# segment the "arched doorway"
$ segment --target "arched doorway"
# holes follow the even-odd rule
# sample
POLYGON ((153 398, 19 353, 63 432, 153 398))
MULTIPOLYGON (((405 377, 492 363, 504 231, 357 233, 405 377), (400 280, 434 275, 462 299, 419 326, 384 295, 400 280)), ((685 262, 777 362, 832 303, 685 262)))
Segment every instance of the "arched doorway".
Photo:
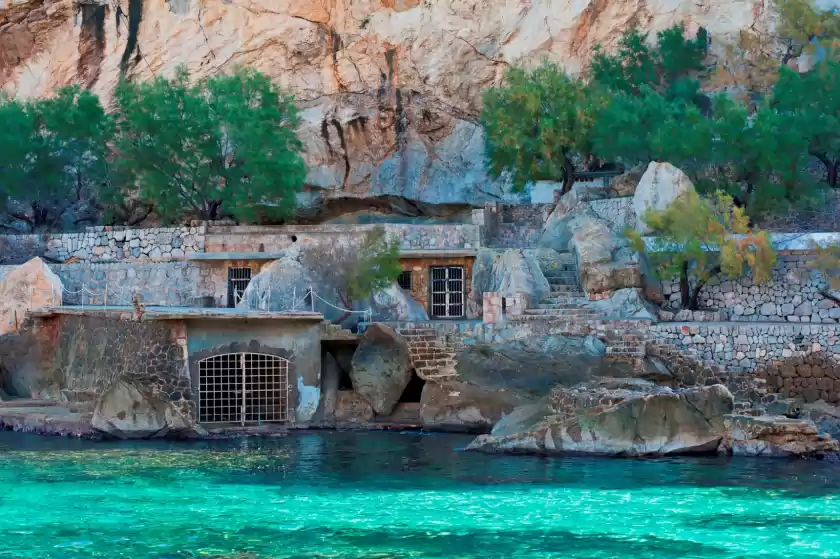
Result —
POLYGON ((285 422, 289 417, 289 397, 290 387, 288 381, 289 360, 281 357, 257 353, 227 353, 206 358, 198 361, 198 411, 199 423, 241 423, 285 422))

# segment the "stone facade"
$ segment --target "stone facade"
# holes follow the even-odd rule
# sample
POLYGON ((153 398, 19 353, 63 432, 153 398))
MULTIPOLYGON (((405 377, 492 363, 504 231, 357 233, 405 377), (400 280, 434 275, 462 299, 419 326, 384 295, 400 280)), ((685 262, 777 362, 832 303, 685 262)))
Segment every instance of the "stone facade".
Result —
POLYGON ((820 399, 830 403, 840 403, 840 363, 826 352, 815 352, 792 358, 760 368, 755 372, 758 377, 765 379, 770 389, 779 392, 785 397, 801 398, 807 403, 814 402, 820 399))
POLYGON ((840 326, 831 324, 769 324, 765 323, 745 324, 675 324, 661 323, 650 327, 650 340, 671 345, 694 356, 700 361, 709 364, 714 364, 730 372, 752 372, 759 368, 773 363, 820 353, 833 360, 840 360, 840 326))
POLYGON ((470 314, 472 310, 467 303, 472 293, 472 278, 474 257, 463 257, 459 258, 431 258, 401 259, 402 271, 411 273, 411 286, 410 293, 412 298, 421 304, 431 317, 430 294, 431 268, 435 266, 458 266, 464 268, 464 310, 466 318, 479 318, 470 314))
MULTIPOLYGON (((777 321, 819 323, 836 323, 840 317, 840 305, 820 293, 828 289, 828 284, 819 272, 809 268, 808 263, 813 260, 813 255, 799 253, 795 254, 780 254, 769 281, 756 285, 751 276, 731 280, 724 277, 714 277, 702 290, 700 296, 700 309, 713 309, 720 312, 723 318, 733 321, 777 321)), ((662 281, 663 307, 677 309, 680 305, 679 280, 662 281)))
POLYGON ((83 232, 50 235, 47 241, 45 256, 53 260, 66 261, 72 258, 85 261, 100 262, 130 260, 160 260, 183 259, 187 254, 204 252, 205 228, 201 226, 142 229, 97 226, 88 228, 83 232))
MULTIPOLYGON (((205 247, 206 252, 278 252, 294 246, 304 247, 340 243, 353 238, 362 236, 373 229, 376 225, 315 225, 311 226, 292 226, 274 227, 252 226, 208 226, 205 247)), ((382 224, 390 238, 399 239, 401 250, 454 250, 477 249, 480 245, 479 225, 467 224, 433 225, 399 224, 382 224)))

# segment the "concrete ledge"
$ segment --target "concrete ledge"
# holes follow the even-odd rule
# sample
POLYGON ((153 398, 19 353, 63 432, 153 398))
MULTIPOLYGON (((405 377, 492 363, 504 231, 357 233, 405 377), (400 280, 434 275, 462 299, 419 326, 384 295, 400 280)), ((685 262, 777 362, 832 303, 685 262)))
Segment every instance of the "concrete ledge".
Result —
POLYGON ((474 249, 402 249, 400 252, 400 258, 447 258, 470 257, 475 257, 478 251, 474 249))
MULTIPOLYGON (((275 320, 320 322, 324 320, 323 314, 310 312, 274 312, 232 308, 166 307, 146 307, 142 315, 142 320, 182 320, 186 319, 251 320, 275 320)), ((131 319, 134 314, 134 308, 127 306, 93 307, 89 306, 63 306, 61 307, 46 307, 29 311, 30 316, 40 318, 61 315, 88 316, 109 316, 121 319, 131 319)))
POLYGON ((285 253, 269 252, 205 252, 203 253, 191 253, 187 255, 186 259, 190 261, 203 261, 252 260, 277 260, 287 255, 285 253))

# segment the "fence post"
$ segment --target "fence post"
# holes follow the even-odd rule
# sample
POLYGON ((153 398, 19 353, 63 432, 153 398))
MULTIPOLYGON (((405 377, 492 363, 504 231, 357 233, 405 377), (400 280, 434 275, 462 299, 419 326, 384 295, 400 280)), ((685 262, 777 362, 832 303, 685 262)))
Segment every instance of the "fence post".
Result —
POLYGON ((314 292, 311 285, 309 287, 309 292, 311 304, 311 312, 315 313, 315 305, 314 292))

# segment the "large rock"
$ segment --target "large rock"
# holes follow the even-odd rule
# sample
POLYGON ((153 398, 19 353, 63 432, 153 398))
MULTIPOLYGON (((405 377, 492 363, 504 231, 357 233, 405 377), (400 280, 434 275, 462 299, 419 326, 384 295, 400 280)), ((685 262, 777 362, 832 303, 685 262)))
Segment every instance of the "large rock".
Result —
POLYGON ((644 234, 648 234, 652 232, 643 221, 644 214, 649 210, 660 211, 666 208, 683 193, 694 191, 694 185, 682 171, 669 163, 651 162, 641 179, 634 193, 632 206, 636 217, 636 230, 644 234))
POLYGON ((538 402, 519 408, 499 422, 489 435, 479 436, 467 449, 489 452, 537 453, 541 454, 574 453, 633 456, 701 453, 714 452, 725 435, 724 416, 733 410, 733 397, 723 385, 717 385, 680 390, 658 387, 649 382, 633 379, 602 379, 570 388, 559 388, 538 402))
POLYGON ((526 294, 533 303, 550 294, 550 287, 541 270, 535 251, 514 249, 500 250, 482 249, 477 253, 473 268, 471 296, 469 302, 471 315, 479 315, 483 304, 482 297, 485 292, 499 292, 505 297, 511 297, 520 293, 526 294))
POLYGON ((656 320, 658 309, 645 299, 639 288, 634 289, 628 288, 626 289, 620 289, 612 293, 610 297, 590 303, 590 307, 596 310, 603 315, 612 318, 626 318, 656 320))
POLYGON ((726 435, 721 444, 721 450, 740 456, 786 457, 792 456, 805 457, 821 457, 828 453, 840 452, 840 443, 828 435, 820 434, 815 424, 808 419, 794 419, 779 415, 748 416, 742 415, 730 415, 725 419, 726 435))
POLYGON ((96 405, 92 420, 92 428, 104 434, 121 439, 137 439, 190 436, 201 434, 203 430, 195 424, 192 417, 177 403, 169 401, 165 394, 156 393, 149 387, 141 383, 121 379, 113 383, 101 396, 96 405))
POLYGON ((437 431, 468 432, 487 432, 500 419, 519 405, 530 400, 526 396, 514 391, 497 390, 455 380, 447 380, 439 382, 430 381, 425 384, 421 398, 421 420, 424 428, 437 431))
POLYGON ((287 250, 285 255, 265 266, 250 282, 243 295, 239 307, 277 311, 309 311, 312 307, 312 302, 307 295, 311 287, 316 293, 314 304, 315 310, 324 314, 325 319, 348 328, 365 319, 366 311, 370 311, 372 319, 382 321, 418 321, 429 320, 424 308, 395 283, 364 300, 354 301, 350 313, 343 309, 336 283, 336 273, 330 267, 336 263, 329 258, 303 258, 299 250, 287 250))
POLYGON ((354 389, 360 395, 371 405, 378 415, 387 415, 391 413, 411 378, 411 365, 409 349, 406 340, 389 327, 381 324, 372 324, 366 330, 353 356, 350 374, 354 389))
POLYGON ((27 311, 32 308, 36 308, 62 305, 63 287, 61 280, 41 259, 36 257, 6 273, 0 281, 0 335, 18 330, 25 317, 27 311))
POLYGON ((676 0, 660 3, 629 0, 510 2, 499 0, 466 0, 456 3, 413 0, 295 0, 201 1, 193 0, 82 0, 0 1, 0 80, 11 94, 24 98, 46 96, 60 86, 77 83, 93 89, 107 105, 119 78, 124 74, 136 80, 172 74, 178 64, 185 64, 196 80, 228 69, 234 63, 257 68, 272 77, 302 104, 300 131, 310 172, 302 202, 305 206, 322 200, 395 196, 430 202, 479 204, 509 197, 502 181, 489 178, 484 163, 482 128, 476 124, 481 111, 481 95, 489 86, 500 83, 508 65, 532 66, 546 57, 575 72, 585 67, 596 43, 611 49, 632 23, 650 36, 679 22, 692 31, 704 26, 721 45, 744 29, 764 30, 772 10, 746 2, 676 0))
POLYGON ((512 342, 498 342, 491 345, 475 345, 464 348, 456 357, 456 378, 441 381, 429 380, 425 386, 421 400, 421 416, 424 427, 432 429, 475 432, 484 431, 516 407, 536 401, 550 392, 555 385, 568 386, 603 376, 631 376, 634 371, 629 363, 604 360, 605 349, 603 343, 592 337, 553 335, 512 342))

